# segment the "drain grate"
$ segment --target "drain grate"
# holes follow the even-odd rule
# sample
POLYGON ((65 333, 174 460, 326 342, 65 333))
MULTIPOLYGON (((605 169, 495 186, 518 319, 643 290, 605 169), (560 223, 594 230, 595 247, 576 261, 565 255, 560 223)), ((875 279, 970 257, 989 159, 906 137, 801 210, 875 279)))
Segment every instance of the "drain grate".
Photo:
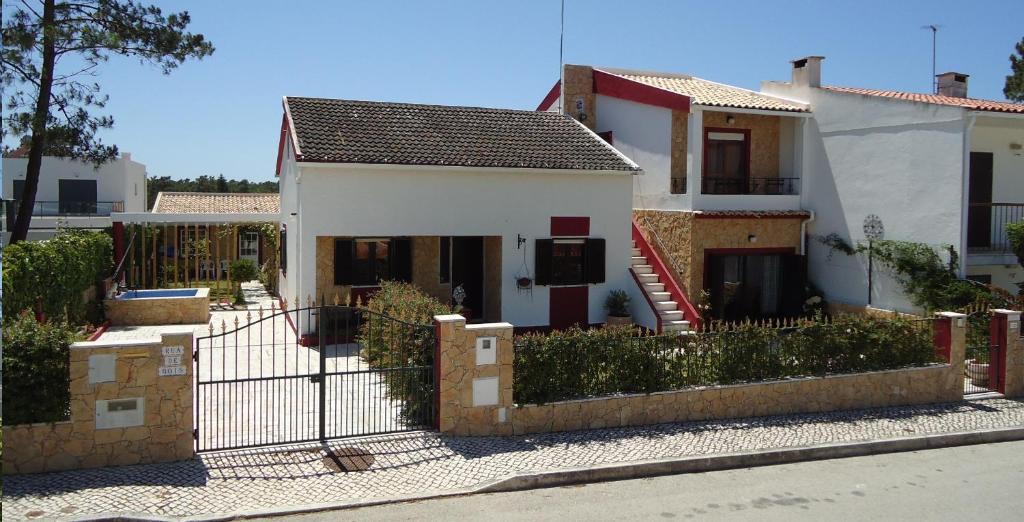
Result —
POLYGON ((352 472, 363 471, 371 467, 375 461, 374 456, 370 453, 360 448, 352 447, 342 447, 338 448, 329 448, 326 454, 322 459, 325 466, 333 472, 352 472))

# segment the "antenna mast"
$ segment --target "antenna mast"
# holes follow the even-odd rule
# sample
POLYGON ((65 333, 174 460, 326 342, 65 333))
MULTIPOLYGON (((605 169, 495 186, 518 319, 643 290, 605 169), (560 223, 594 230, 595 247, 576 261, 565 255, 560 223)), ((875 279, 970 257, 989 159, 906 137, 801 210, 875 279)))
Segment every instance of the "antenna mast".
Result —
POLYGON ((563 113, 563 100, 565 92, 564 79, 564 66, 563 62, 564 42, 564 24, 565 0, 561 0, 561 11, 560 34, 559 59, 559 83, 560 93, 558 99, 558 112, 563 113))
POLYGON ((932 85, 932 94, 938 94, 938 84, 936 76, 936 51, 937 33, 941 25, 935 24, 922 26, 922 29, 927 29, 932 31, 932 75, 931 79, 932 85))

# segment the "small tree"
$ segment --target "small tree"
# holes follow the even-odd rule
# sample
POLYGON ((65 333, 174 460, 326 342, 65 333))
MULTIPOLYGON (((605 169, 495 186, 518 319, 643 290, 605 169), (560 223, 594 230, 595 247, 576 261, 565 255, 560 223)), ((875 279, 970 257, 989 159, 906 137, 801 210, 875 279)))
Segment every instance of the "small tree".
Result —
POLYGON ((1003 92, 1007 99, 1019 102, 1024 102, 1024 37, 1015 46, 1015 51, 1008 57, 1011 64, 1011 74, 1007 76, 1004 87, 1003 92))
POLYGON ((245 302, 241 287, 241 283, 251 281, 259 277, 259 270, 254 262, 248 259, 237 259, 231 263, 230 269, 232 281, 235 286, 235 304, 241 304, 245 302))

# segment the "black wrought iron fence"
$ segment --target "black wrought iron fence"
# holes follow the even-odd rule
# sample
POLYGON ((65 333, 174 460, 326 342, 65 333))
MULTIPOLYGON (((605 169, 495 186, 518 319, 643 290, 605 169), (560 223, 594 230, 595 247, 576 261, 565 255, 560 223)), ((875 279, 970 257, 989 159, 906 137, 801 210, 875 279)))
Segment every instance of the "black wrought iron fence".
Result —
POLYGON ((933 320, 880 319, 861 316, 843 316, 831 322, 810 322, 794 327, 775 328, 758 325, 739 325, 728 330, 680 335, 643 336, 633 329, 572 330, 544 335, 527 334, 516 339, 514 365, 514 394, 516 403, 541 403, 579 398, 635 393, 650 393, 691 387, 777 380, 793 377, 856 373, 928 365, 938 362, 933 337, 933 320))
POLYGON ((705 177, 702 180, 702 193, 722 195, 732 194, 737 195, 799 195, 800 178, 767 177, 749 178, 727 178, 705 177))

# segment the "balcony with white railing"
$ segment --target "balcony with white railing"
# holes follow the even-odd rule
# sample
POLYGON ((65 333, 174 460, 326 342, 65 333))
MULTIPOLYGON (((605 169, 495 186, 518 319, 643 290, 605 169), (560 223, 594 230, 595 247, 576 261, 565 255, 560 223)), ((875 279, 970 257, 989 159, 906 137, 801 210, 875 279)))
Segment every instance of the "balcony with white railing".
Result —
MULTIPOLYGON (((124 201, 60 201, 36 200, 32 207, 32 221, 29 228, 36 229, 52 229, 58 226, 67 226, 73 228, 99 228, 110 226, 110 217, 112 213, 124 211, 124 201)), ((20 206, 20 200, 7 200, 5 204, 5 213, 3 211, 4 229, 8 230, 13 225, 20 206)))

